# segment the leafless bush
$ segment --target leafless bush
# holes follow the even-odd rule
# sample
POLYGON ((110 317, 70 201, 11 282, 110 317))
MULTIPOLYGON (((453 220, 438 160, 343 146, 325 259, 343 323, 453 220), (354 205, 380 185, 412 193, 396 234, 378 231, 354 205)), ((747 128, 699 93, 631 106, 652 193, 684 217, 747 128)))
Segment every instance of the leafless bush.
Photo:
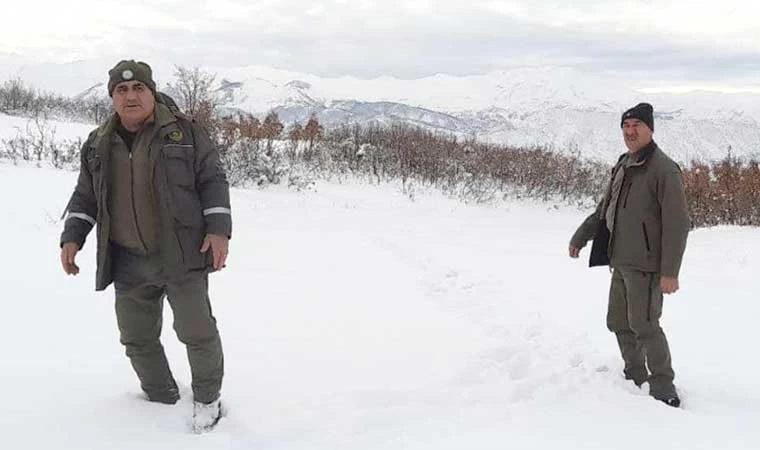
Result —
POLYGON ((288 158, 287 145, 275 145, 275 143, 286 143, 277 139, 283 128, 275 113, 270 113, 262 124, 255 118, 243 116, 233 119, 223 120, 213 126, 218 132, 213 136, 218 145, 222 162, 226 169, 231 183, 239 185, 251 182, 257 185, 278 184, 286 180, 288 176, 292 159, 288 158))
POLYGON ((760 164, 755 160, 742 161, 729 153, 723 160, 708 162, 693 162, 683 173, 687 199, 693 224, 697 227, 725 224, 760 226, 760 164))
POLYGON ((23 129, 17 128, 15 136, 0 140, 0 158, 7 159, 15 163, 22 161, 34 162, 38 165, 48 163, 57 168, 72 168, 77 166, 79 151, 83 143, 81 139, 71 140, 62 140, 57 138, 55 127, 51 126, 47 119, 41 115, 29 120, 23 129))
MULTIPOLYGON (((451 134, 426 130, 405 124, 370 125, 347 124, 326 131, 315 114, 304 124, 292 123, 283 139, 284 127, 274 110, 262 120, 247 114, 221 119, 216 113, 218 98, 212 88, 214 76, 195 69, 176 67, 177 83, 168 86, 170 93, 177 96, 182 109, 201 122, 219 148, 221 159, 232 185, 284 183, 298 190, 310 188, 318 177, 341 179, 348 176, 362 176, 374 183, 400 182, 406 195, 414 199, 421 189, 434 188, 467 202, 482 203, 504 198, 529 198, 587 207, 595 203, 608 181, 608 166, 584 158, 576 151, 562 154, 541 148, 518 148, 480 143, 473 138, 462 140, 451 134)), ((15 162, 26 161, 51 164, 56 167, 76 167, 82 142, 59 140, 49 119, 55 117, 100 123, 113 113, 110 99, 90 93, 74 99, 40 92, 26 85, 19 76, 0 84, 0 111, 28 117, 28 123, 13 136, 0 139, 0 157, 15 162)), ((760 162, 733 157, 730 153, 723 160, 694 162, 683 170, 688 206, 695 227, 721 224, 760 225, 760 162)))
POLYGON ((0 87, 0 111, 8 113, 15 113, 21 111, 31 110, 35 105, 35 101, 38 96, 36 92, 30 87, 26 86, 20 76, 16 76, 6 81, 0 87))
POLYGON ((175 66, 175 83, 167 85, 167 91, 178 103, 179 109, 195 120, 211 133, 216 133, 214 127, 217 123, 215 119, 217 108, 220 102, 219 96, 213 87, 216 75, 204 71, 197 67, 190 68, 181 66, 175 66))
POLYGON ((356 172, 367 173, 376 181, 400 179, 405 187, 409 180, 436 187, 453 196, 469 202, 486 202, 509 196, 561 201, 570 204, 589 205, 602 190, 606 179, 606 167, 601 164, 585 161, 576 155, 563 155, 542 149, 525 149, 483 144, 470 140, 461 141, 449 134, 433 132, 403 124, 397 124, 387 127, 372 125, 364 127, 356 125, 346 126, 327 132, 324 139, 333 149, 330 153, 333 166, 347 167, 356 172))

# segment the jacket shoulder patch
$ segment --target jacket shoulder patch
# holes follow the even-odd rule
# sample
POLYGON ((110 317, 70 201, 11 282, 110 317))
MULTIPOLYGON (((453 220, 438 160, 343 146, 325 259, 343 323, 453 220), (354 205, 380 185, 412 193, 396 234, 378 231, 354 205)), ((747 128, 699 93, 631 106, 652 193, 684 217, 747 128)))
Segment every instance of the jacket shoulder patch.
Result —
POLYGON ((167 137, 171 141, 176 143, 181 142, 184 136, 183 135, 182 131, 178 130, 173 130, 175 131, 170 132, 167 137))

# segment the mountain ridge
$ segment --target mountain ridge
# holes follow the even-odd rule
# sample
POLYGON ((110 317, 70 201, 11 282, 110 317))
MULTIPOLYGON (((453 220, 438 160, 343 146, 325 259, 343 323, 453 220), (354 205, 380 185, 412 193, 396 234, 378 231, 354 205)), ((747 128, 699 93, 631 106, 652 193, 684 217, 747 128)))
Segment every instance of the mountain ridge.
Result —
MULTIPOLYGON (((613 78, 565 67, 549 66, 525 67, 464 76, 440 74, 414 79, 401 79, 389 76, 364 79, 348 76, 330 78, 261 66, 251 65, 229 69, 201 68, 216 75, 217 87, 224 108, 262 115, 272 110, 280 114, 283 123, 304 122, 313 112, 327 127, 348 123, 390 123, 398 121, 488 142, 517 146, 539 146, 560 151, 574 151, 592 159, 610 160, 625 150, 619 132, 619 116, 626 108, 642 100, 655 105, 655 139, 679 161, 687 162, 693 159, 723 158, 729 149, 737 156, 756 157, 760 149, 760 95, 699 91, 673 94, 640 92, 613 78)), ((98 95, 98 85, 102 86, 107 64, 91 60, 62 65, 48 64, 25 66, 16 73, 30 84, 67 95, 98 95)), ((154 65, 154 73, 160 89, 173 79, 173 68, 168 64, 154 65)))

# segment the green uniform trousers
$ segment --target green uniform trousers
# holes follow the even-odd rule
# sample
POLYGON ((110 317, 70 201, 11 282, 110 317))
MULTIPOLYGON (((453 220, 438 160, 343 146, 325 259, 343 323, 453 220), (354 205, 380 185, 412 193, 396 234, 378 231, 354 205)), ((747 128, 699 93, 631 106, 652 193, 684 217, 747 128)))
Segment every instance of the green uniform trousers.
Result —
POLYGON ((663 306, 663 296, 660 286, 660 274, 623 268, 614 268, 611 283, 607 320, 607 326, 616 336, 625 365, 624 370, 625 376, 640 385, 648 380, 651 395, 657 398, 666 398, 675 393, 674 374, 671 364, 671 357, 668 342, 659 322, 663 306))
POLYGON ((116 298, 115 307, 121 342, 140 381, 142 389, 151 397, 159 397, 169 388, 176 385, 160 341, 164 297, 168 298, 174 317, 174 329, 180 341, 185 344, 192 375, 192 387, 195 401, 210 403, 220 396, 224 367, 222 345, 208 295, 208 275, 204 272, 190 272, 180 277, 165 279, 162 275, 160 257, 137 255, 118 247, 114 252, 114 282, 116 298))

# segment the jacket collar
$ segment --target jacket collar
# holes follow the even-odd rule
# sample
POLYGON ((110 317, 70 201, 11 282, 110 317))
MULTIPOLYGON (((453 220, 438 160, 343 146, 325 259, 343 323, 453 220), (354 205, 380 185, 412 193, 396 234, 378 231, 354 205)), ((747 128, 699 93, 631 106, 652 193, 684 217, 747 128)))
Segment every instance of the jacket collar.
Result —
POLYGON ((658 148, 656 143, 653 139, 651 142, 633 155, 629 151, 621 155, 618 160, 618 165, 624 162, 627 157, 631 157, 623 164, 627 167, 638 167, 646 165, 647 163, 658 148))
POLYGON ((637 152, 637 163, 645 164, 651 157, 652 155, 658 147, 653 139, 649 144, 637 152))
POLYGON ((93 144, 97 145, 99 141, 103 138, 112 134, 117 128, 119 121, 118 115, 115 112, 110 118, 97 129, 96 136, 96 140, 93 144))
MULTIPOLYGON (((103 138, 113 138, 118 125, 120 120, 118 114, 115 113, 96 130, 96 136, 93 142, 92 146, 97 148, 103 138)), ((153 120, 158 129, 162 129, 171 124, 177 122, 176 116, 170 111, 168 107, 161 103, 156 102, 154 112, 154 116, 153 120)))
POLYGON ((96 154, 103 158, 107 158, 111 137, 116 130, 119 122, 118 115, 114 113, 109 120, 102 124, 96 131, 91 147, 96 148, 96 154))
POLYGON ((162 103, 156 102, 154 113, 154 117, 155 123, 158 129, 164 128, 169 125, 173 123, 178 122, 176 116, 171 112, 169 108, 162 103))

